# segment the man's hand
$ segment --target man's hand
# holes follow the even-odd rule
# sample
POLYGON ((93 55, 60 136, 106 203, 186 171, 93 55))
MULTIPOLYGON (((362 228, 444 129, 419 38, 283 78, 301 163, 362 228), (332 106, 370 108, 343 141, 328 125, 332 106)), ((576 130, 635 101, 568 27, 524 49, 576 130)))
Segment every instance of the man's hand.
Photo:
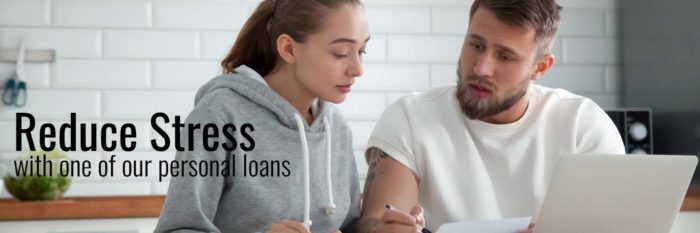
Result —
POLYGON ((371 228, 366 228, 361 232, 390 233, 420 233, 424 225, 423 211, 420 206, 416 206, 408 213, 391 208, 392 209, 386 209, 380 218, 364 218, 360 225, 371 226, 371 228))
POLYGON ((535 224, 530 224, 528 228, 528 230, 525 230, 518 233, 532 233, 534 232, 534 228, 535 224))
POLYGON ((388 208, 384 213, 381 218, 382 224, 380 228, 378 228, 377 232, 421 232, 421 231, 425 224, 425 221, 423 215, 423 209, 419 206, 414 206, 409 213, 405 213, 400 211, 393 208, 388 208), (386 228, 382 231, 381 228, 386 228))
POLYGON ((268 230, 268 233, 309 233, 311 232, 307 229, 306 229, 303 223, 299 222, 285 220, 272 224, 268 230))
POLYGON ((386 210, 381 218, 385 223, 389 223, 397 221, 400 222, 404 222, 407 224, 416 224, 422 227, 426 224, 423 215, 423 209, 421 206, 417 206, 413 207, 409 213, 407 214, 395 209, 390 205, 386 205, 387 212, 386 210))

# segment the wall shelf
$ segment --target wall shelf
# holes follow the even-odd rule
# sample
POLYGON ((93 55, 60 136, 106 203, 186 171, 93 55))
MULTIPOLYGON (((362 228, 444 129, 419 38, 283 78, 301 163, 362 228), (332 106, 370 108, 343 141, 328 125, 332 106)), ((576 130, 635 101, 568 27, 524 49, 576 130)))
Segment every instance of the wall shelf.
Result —
MULTIPOLYGON (((25 55, 25 63, 53 63, 55 60, 55 50, 49 49, 27 49, 25 55)), ((0 62, 12 63, 16 63, 17 61, 19 50, 17 49, 12 49, 4 48, 0 50, 0 62)))

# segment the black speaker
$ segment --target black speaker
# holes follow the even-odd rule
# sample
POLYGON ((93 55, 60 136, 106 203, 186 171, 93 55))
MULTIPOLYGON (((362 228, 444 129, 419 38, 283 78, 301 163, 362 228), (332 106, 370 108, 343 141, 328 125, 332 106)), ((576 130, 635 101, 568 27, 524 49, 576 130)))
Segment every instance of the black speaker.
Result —
POLYGON ((621 109, 607 109, 606 112, 617 127, 623 141, 628 154, 653 154, 652 119, 651 109, 633 108, 623 108, 621 109))

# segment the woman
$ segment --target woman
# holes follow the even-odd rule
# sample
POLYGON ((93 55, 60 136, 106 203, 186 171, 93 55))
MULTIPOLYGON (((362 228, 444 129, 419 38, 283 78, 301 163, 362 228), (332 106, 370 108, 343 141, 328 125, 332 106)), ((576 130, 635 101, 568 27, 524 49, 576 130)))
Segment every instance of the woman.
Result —
POLYGON ((224 232, 333 232, 348 226, 353 219, 359 217, 359 183, 353 155, 350 130, 338 111, 327 102, 338 103, 343 102, 356 77, 362 74, 362 55, 369 37, 368 26, 364 10, 359 0, 263 0, 244 26, 232 49, 222 63, 224 74, 212 80, 199 89, 195 99, 195 108, 188 117, 187 124, 232 124, 237 128, 232 139, 196 130, 191 136, 183 131, 182 143, 194 142, 194 150, 176 153, 176 161, 215 160, 232 162, 233 176, 188 176, 172 178, 156 232, 185 231, 224 232), (237 149, 228 152, 222 148, 212 151, 205 150, 202 140, 207 138, 221 139, 237 149))

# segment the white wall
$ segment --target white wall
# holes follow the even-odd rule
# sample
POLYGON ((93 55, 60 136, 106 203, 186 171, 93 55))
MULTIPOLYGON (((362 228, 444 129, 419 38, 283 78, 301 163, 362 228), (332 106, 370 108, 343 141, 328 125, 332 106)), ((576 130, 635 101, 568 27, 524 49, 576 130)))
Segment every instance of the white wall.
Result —
MULTIPOLYGON (((56 50, 58 58, 54 64, 30 64, 26 66, 30 100, 22 110, 0 106, 0 158, 10 159, 15 157, 15 115, 17 111, 31 112, 39 122, 64 123, 71 112, 77 112, 79 119, 85 122, 104 122, 133 123, 137 126, 139 148, 134 153, 114 152, 124 159, 173 159, 174 152, 154 152, 148 143, 151 138, 149 119, 157 110, 186 117, 192 106, 194 93, 199 86, 220 72, 218 62, 230 48, 241 26, 258 1, 188 0, 0 0, 0 48, 16 47, 20 35, 26 36, 28 48, 50 48, 56 50)), ((362 158, 362 151, 375 122, 387 104, 401 96, 454 82, 456 62, 468 21, 468 10, 471 0, 364 0, 370 19, 372 36, 365 62, 365 73, 345 103, 339 105, 354 131, 354 141, 360 172, 364 177, 366 166, 362 158)), ((563 88, 590 97, 604 107, 618 107, 620 92, 616 0, 559 0, 565 8, 560 36, 553 47, 557 62, 552 71, 540 83, 544 85, 563 88)), ((157 177, 139 178, 94 178, 76 178, 67 196, 100 195, 134 195, 165 194, 168 184, 157 182, 157 177)), ((106 159, 113 153, 88 153, 70 152, 72 158, 93 160, 106 159)), ((13 64, 1 63, 0 68, 0 81, 4 82, 14 69, 13 64)), ((10 196, 2 189, 0 197, 10 196)))

